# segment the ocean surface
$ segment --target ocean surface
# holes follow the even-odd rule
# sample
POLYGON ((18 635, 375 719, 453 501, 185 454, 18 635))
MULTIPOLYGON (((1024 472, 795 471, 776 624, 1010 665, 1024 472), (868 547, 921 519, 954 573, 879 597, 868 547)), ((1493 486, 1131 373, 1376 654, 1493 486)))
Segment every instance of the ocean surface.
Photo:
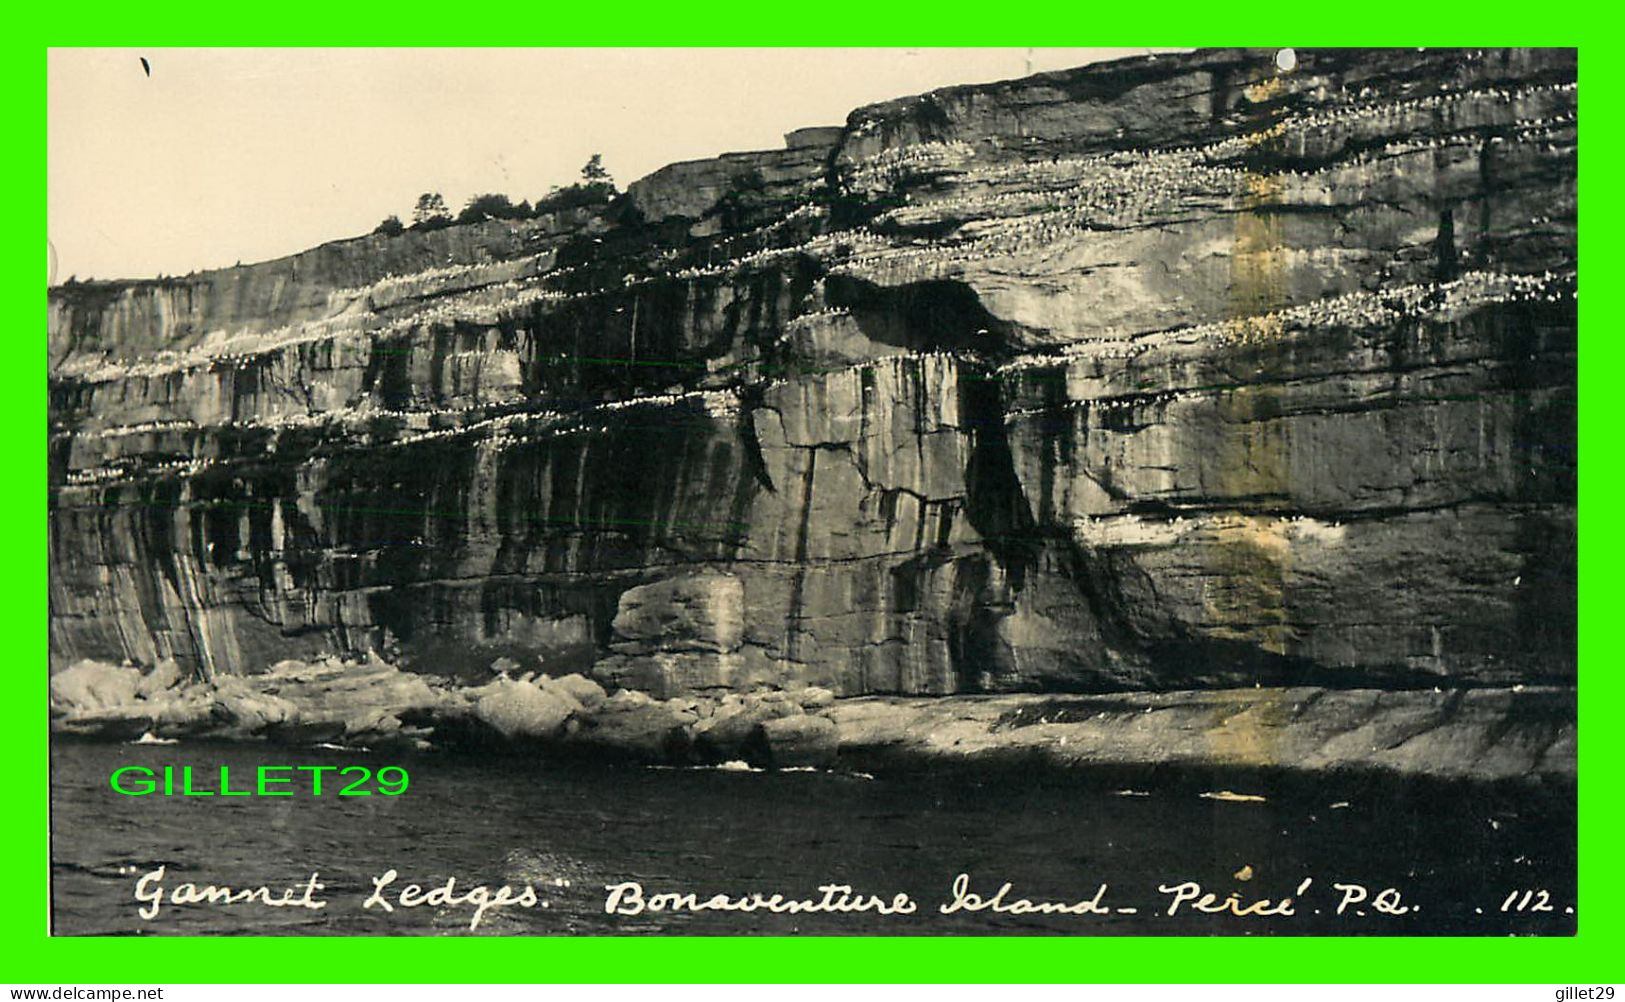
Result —
POLYGON ((52 906, 56 934, 149 935, 966 934, 1571 934, 1575 926, 1575 825, 1570 798, 1509 796, 1435 788, 1319 785, 1290 792, 1185 780, 1137 790, 1058 773, 883 775, 563 766, 530 759, 217 744, 168 745, 59 743, 52 750, 52 906), (122 766, 190 765, 210 789, 226 765, 238 787, 261 765, 400 765, 411 774, 408 791, 394 797, 129 797, 113 792, 108 776, 122 766), (785 912, 648 908, 671 893, 751 901, 754 894, 869 910, 785 912), (174 904, 193 887, 222 886, 250 900, 174 904), (622 886, 622 908, 631 909, 630 883, 640 886, 645 906, 640 914, 606 914, 607 887, 622 886), (877 914, 870 897, 892 904, 906 894, 912 913, 877 914), (479 900, 492 901, 505 884, 515 902, 486 908, 471 930, 479 900))

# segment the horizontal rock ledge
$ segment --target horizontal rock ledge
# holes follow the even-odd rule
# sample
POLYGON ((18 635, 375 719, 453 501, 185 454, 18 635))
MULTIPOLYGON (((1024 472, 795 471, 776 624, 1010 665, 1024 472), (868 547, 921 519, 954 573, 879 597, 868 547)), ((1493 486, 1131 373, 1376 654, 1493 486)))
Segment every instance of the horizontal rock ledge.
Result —
POLYGON ((1573 691, 1560 687, 1400 690, 1283 687, 1141 692, 835 698, 817 687, 659 699, 625 688, 610 694, 582 675, 499 677, 476 688, 406 673, 375 659, 364 663, 288 662, 265 674, 200 682, 182 679, 170 665, 151 670, 84 662, 52 679, 52 733, 101 740, 253 740, 288 746, 331 742, 404 749, 452 749, 581 761, 710 766, 739 760, 760 768, 839 767, 868 771, 968 768, 989 771, 1011 766, 1097 773, 1156 781, 1163 776, 1208 771, 1233 776, 1367 776, 1570 789, 1576 777, 1576 709, 1573 691))
POLYGON ((1227 689, 1075 695, 1031 694, 935 698, 869 697, 839 700, 827 711, 838 729, 838 760, 846 767, 870 771, 960 767, 989 772, 1005 767, 1089 771, 1128 782, 1199 778, 1203 774, 1270 783, 1334 775, 1377 780, 1388 778, 1571 789, 1576 779, 1575 694, 1560 687, 1520 687, 1500 689, 1436 690, 1327 689, 1312 687, 1227 689))

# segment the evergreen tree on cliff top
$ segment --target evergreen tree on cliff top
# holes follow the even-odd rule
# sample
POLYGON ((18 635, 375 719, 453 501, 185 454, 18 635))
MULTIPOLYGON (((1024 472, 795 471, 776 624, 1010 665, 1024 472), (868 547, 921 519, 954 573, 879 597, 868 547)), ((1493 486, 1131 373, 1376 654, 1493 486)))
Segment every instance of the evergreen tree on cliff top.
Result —
POLYGON ((603 165, 601 153, 594 153, 583 167, 581 171, 583 182, 588 185, 605 184, 613 187, 613 181, 610 175, 603 165))
POLYGON ((413 214, 413 228, 436 228, 450 224, 452 220, 451 214, 441 194, 437 192, 428 192, 419 196, 413 214))

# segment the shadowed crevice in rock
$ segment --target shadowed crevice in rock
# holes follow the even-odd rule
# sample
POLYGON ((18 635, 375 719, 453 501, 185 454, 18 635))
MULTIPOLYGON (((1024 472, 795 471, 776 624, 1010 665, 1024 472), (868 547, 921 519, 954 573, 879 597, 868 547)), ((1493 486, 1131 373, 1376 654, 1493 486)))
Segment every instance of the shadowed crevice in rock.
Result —
POLYGON ((969 443, 969 458, 965 472, 965 515, 996 559, 1006 568, 1013 590, 1020 592, 1043 541, 1016 472, 1005 430, 1003 403, 998 383, 975 369, 962 373, 959 385, 961 413, 966 424, 969 443))
POLYGON ((876 343, 920 352, 941 351, 971 352, 997 359, 1009 342, 1013 326, 989 313, 973 289, 962 283, 946 281, 912 283, 895 287, 882 287, 871 282, 834 273, 824 280, 825 298, 830 306, 849 310, 866 338, 876 343))

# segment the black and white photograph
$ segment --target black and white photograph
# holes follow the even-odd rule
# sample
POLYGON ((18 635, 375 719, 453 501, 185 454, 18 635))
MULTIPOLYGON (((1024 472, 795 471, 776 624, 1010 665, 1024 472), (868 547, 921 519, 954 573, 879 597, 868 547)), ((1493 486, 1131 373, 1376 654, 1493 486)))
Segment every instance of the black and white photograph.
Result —
POLYGON ((50 915, 53 936, 1558 936, 1577 933, 1577 49, 1261 48, 50 49, 47 57, 50 915))

